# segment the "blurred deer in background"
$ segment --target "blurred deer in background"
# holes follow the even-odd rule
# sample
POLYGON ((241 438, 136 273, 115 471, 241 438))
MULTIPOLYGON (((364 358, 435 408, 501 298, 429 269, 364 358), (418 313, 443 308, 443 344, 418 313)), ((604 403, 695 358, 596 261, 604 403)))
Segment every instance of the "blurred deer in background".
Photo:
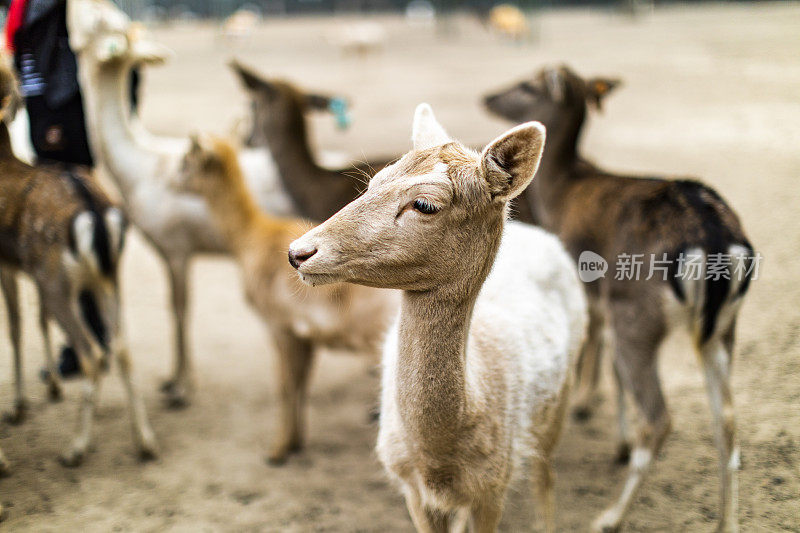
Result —
POLYGON ((315 350, 321 347, 349 350, 377 355, 386 330, 398 307, 397 295, 393 292, 339 284, 315 291, 303 286, 287 261, 286 254, 291 242, 309 228, 309 224, 299 220, 272 217, 260 211, 246 186, 233 147, 221 140, 193 139, 192 147, 184 158, 180 175, 172 186, 199 194, 205 199, 216 222, 241 268, 247 301, 262 317, 277 346, 281 412, 278 432, 268 458, 271 464, 282 464, 290 454, 300 451, 304 444, 307 387, 315 350))
POLYGON ((314 157, 310 144, 305 116, 309 110, 329 110, 333 102, 331 97, 305 93, 291 84, 280 80, 266 79, 236 61, 230 67, 237 73, 248 92, 254 107, 254 132, 259 133, 269 146, 274 157, 283 186, 294 202, 299 214, 315 221, 325 220, 357 196, 368 178, 387 164, 389 159, 357 163, 338 169, 331 169, 320 165, 314 157))
MULTIPOLYGON (((166 48, 145 38, 124 14, 104 0, 74 0, 68 5, 71 45, 78 57, 89 131, 96 160, 104 167, 119 189, 130 217, 165 262, 169 275, 175 339, 175 362, 172 376, 162 387, 170 406, 179 407, 188 402, 194 386, 187 332, 188 324, 189 266, 192 258, 200 254, 222 254, 230 251, 210 215, 206 203, 196 195, 178 192, 169 187, 170 178, 178 173, 182 158, 190 146, 189 139, 154 136, 147 131, 136 115, 131 116, 128 97, 130 73, 135 66, 163 63, 168 54, 166 48)), ((255 194, 259 207, 275 214, 286 214, 292 211, 291 202, 282 190, 269 151, 260 148, 238 152, 249 187, 255 194)))
POLYGON ((6 67, 0 67, 0 116, 0 207, 0 279, 8 310, 15 371, 15 404, 11 419, 17 423, 23 419, 27 403, 23 389, 19 307, 16 274, 21 272, 29 275, 37 287, 40 303, 40 323, 49 371, 50 398, 60 398, 61 388, 51 350, 48 323, 52 318, 60 326, 77 353, 85 381, 81 405, 79 433, 61 459, 66 466, 75 466, 81 463, 89 447, 101 371, 108 363, 109 356, 113 356, 118 363, 131 411, 134 439, 142 457, 150 458, 156 455, 156 442, 144 410, 144 406, 133 385, 130 370, 131 365, 122 324, 118 278, 118 265, 123 248, 126 223, 122 211, 114 205, 91 179, 68 172, 32 167, 16 159, 13 154, 7 125, 13 118, 17 96, 13 74, 6 67))
POLYGON ((600 78, 585 80, 566 67, 545 68, 533 77, 484 99, 489 111, 512 121, 542 120, 548 131, 548 145, 530 196, 543 227, 557 233, 577 261, 583 251, 593 251, 612 263, 622 257, 641 257, 640 271, 651 275, 634 280, 632 276, 608 276, 585 284, 590 304, 589 337, 579 363, 577 414, 584 418, 589 415, 599 372, 603 331, 607 322, 613 331, 615 354, 613 368, 618 391, 620 459, 630 458, 630 473, 618 502, 599 517, 594 528, 601 531, 618 530, 638 488, 667 436, 671 426, 657 370, 657 354, 663 340, 676 326, 687 327, 703 364, 713 418, 714 439, 719 452, 721 507, 719 529, 737 530, 737 474, 739 465, 730 377, 737 315, 754 271, 754 252, 735 213, 715 191, 697 181, 621 176, 606 172, 580 157, 578 145, 588 108, 599 108, 605 96, 619 83, 615 80, 600 78), (645 421, 629 454, 624 408, 624 391, 630 392, 645 421))
POLYGON ((497 138, 479 155, 449 137, 435 119, 429 105, 418 106, 413 127, 414 150, 376 174, 363 195, 291 245, 289 255, 304 282, 315 285, 340 281, 403 290, 401 315, 386 339, 383 363, 383 387, 377 453, 385 468, 400 484, 417 531, 463 531, 471 519, 473 532, 494 532, 501 518, 507 486, 515 470, 530 460, 537 508, 548 531, 554 531, 552 452, 558 440, 566 408, 572 364, 580 349, 586 324, 586 302, 570 258, 556 238, 540 229, 506 221, 508 201, 522 191, 534 176, 544 145, 544 128, 536 122, 522 125, 497 138))

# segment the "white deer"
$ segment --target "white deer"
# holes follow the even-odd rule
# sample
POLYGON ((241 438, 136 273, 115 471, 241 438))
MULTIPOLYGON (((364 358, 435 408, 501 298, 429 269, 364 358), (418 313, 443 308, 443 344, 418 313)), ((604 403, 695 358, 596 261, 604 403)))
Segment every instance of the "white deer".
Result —
POLYGON ((515 469, 530 461, 537 507, 549 531, 554 528, 551 457, 562 427, 572 365, 582 343, 587 317, 585 299, 571 259, 556 238, 540 229, 506 222, 508 202, 529 184, 541 158, 545 134, 540 123, 526 123, 503 134, 478 154, 451 139, 435 119, 429 105, 417 108, 413 130, 414 150, 376 175, 363 195, 290 246, 290 257, 303 280, 312 285, 340 281, 403 290, 401 314, 385 345, 378 457, 401 486, 414 524, 419 531, 462 531, 470 520, 474 532, 494 531, 501 517, 507 487, 515 469))
MULTIPOLYGON (((145 39, 124 13, 105 0, 77 0, 68 4, 71 46, 77 55, 87 115, 88 128, 94 155, 116 184, 122 196, 129 216, 161 256, 169 270, 176 353, 173 375, 163 388, 172 406, 185 405, 193 388, 191 364, 187 342, 188 267, 193 256, 206 253, 214 254, 229 253, 228 246, 212 220, 206 202, 196 195, 174 190, 168 186, 180 170, 181 160, 190 148, 189 139, 154 136, 146 130, 136 116, 131 114, 128 95, 130 73, 135 66, 162 63, 169 52, 165 47, 145 39)), ((260 149, 238 152, 248 185, 260 207, 274 214, 287 214, 292 211, 291 202, 280 186, 275 165, 268 151, 260 149)))

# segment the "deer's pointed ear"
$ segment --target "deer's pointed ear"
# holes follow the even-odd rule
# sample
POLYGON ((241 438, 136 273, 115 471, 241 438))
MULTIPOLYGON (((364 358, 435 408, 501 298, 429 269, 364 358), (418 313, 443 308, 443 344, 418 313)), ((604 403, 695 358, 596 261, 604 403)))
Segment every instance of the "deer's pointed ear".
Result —
POLYGON ((602 110, 602 102, 609 93, 622 84, 621 80, 617 78, 610 78, 597 77, 586 80, 587 102, 598 110, 602 110))
POLYGON ((453 141, 452 140, 441 125, 437 121, 429 104, 423 103, 416 108, 413 124, 412 133, 413 146, 415 150, 423 150, 446 144, 453 141))
POLYGON ((266 85, 263 79, 253 70, 241 64, 238 60, 234 59, 229 62, 229 67, 237 74, 244 85, 249 90, 257 90, 264 87, 266 85))
POLYGON ((192 133, 190 136, 190 147, 189 152, 194 154, 201 153, 202 149, 199 133, 192 133))
POLYGON ((490 143, 484 150, 481 157, 481 167, 493 199, 504 201, 510 200, 520 194, 530 183, 538 167, 543 151, 545 140, 545 128, 540 122, 528 122, 511 129, 490 143))
POLYGON ((319 94, 311 93, 306 93, 305 98, 306 104, 310 109, 318 111, 326 111, 329 107, 333 98, 328 96, 319 94))

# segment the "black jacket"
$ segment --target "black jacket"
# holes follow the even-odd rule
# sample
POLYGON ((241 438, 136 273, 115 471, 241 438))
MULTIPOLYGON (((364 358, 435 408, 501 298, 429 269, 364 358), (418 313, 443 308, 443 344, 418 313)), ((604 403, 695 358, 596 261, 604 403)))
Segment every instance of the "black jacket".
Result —
POLYGON ((72 99, 80 90, 77 75, 77 64, 75 56, 70 48, 66 23, 66 0, 28 0, 23 24, 14 35, 15 60, 19 69, 21 54, 32 54, 37 70, 42 76, 46 85, 43 95, 48 106, 53 109, 57 109, 72 99))

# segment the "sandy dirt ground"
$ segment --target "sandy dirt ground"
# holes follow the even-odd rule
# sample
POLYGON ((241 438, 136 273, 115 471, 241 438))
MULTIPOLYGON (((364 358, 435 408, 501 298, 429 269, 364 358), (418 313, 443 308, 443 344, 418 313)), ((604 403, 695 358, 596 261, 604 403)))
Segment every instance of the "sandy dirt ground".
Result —
MULTIPOLYGON (((347 134, 337 133, 329 116, 313 119, 316 145, 355 155, 399 154, 409 148, 411 112, 419 101, 429 101, 451 134, 471 144, 486 142, 506 126, 487 115, 477 102, 483 93, 532 72, 541 65, 565 61, 582 73, 620 75, 626 84, 608 100, 603 114, 592 118, 583 151, 611 170, 699 176, 718 189, 737 210, 765 262, 741 314, 734 382, 743 464, 740 485, 740 519, 743 531, 800 531, 800 261, 799 180, 800 172, 800 10, 795 3, 664 9, 635 22, 609 12, 553 12, 536 19, 538 42, 515 46, 488 35, 474 20, 459 20, 450 39, 441 39, 432 29, 408 27, 401 18, 378 18, 389 33, 384 52, 362 59, 346 57, 328 43, 331 34, 354 19, 305 19, 266 22, 248 41, 226 45, 212 26, 179 26, 155 29, 156 36, 176 52, 172 61, 146 74, 143 113, 147 126, 157 133, 185 135, 194 130, 224 133, 245 109, 245 98, 224 63, 234 55, 269 73, 286 77, 314 89, 345 94, 354 102, 354 125, 347 134)), ((124 261, 125 312, 137 379, 162 448, 160 460, 142 465, 134 458, 125 403, 117 376, 106 378, 96 425, 96 448, 80 469, 63 469, 55 459, 74 431, 79 385, 69 384, 65 402, 50 405, 35 375, 44 358, 35 324, 35 295, 28 283, 23 294, 27 385, 32 404, 29 420, 20 427, 1 426, 0 444, 14 465, 11 476, 0 481, 0 497, 10 516, 0 528, 16 531, 411 531, 402 499, 383 474, 373 452, 376 429, 366 414, 376 404, 377 379, 365 357, 324 355, 318 362, 311 390, 308 451, 280 469, 267 466, 263 458, 276 421, 271 346, 261 324, 243 303, 237 268, 223 259, 199 259, 193 271, 191 342, 196 362, 198 393, 190 409, 166 411, 156 388, 171 366, 171 333, 163 266, 134 231, 124 261)), ((660 362, 675 429, 633 507, 627 527, 629 531, 712 531, 717 517, 717 461, 709 426, 710 415, 698 362, 684 340, 670 341, 660 362)), ((584 530, 620 490, 625 470, 614 465, 614 418, 608 378, 604 380, 605 401, 596 417, 585 425, 569 422, 556 456, 558 524, 563 531, 584 530)), ((502 527, 506 531, 534 530, 532 502, 524 483, 510 496, 502 527)), ((0 405, 10 406, 12 398, 9 344, 2 339, 0 405)))

